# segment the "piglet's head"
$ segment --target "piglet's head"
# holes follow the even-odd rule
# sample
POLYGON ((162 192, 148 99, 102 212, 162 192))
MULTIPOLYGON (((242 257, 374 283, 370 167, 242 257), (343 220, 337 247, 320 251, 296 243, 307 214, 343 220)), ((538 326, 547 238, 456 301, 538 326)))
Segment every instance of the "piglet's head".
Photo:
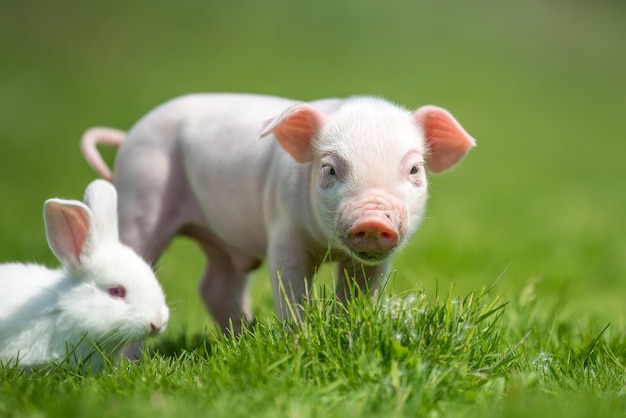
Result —
POLYGON ((413 112, 408 112, 386 101, 370 98, 347 99, 337 111, 328 114, 308 104, 295 105, 265 124, 261 136, 273 134, 280 145, 297 163, 312 163, 311 204, 317 223, 327 238, 364 263, 375 264, 384 260, 403 244, 416 228, 422 218, 427 196, 425 167, 434 172, 444 171, 459 162, 476 143, 447 110, 434 106, 424 106, 413 112))

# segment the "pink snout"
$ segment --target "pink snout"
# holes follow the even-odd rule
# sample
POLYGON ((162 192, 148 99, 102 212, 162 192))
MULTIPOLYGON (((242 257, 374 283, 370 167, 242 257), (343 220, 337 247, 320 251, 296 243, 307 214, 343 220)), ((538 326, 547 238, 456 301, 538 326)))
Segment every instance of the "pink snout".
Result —
POLYGON ((351 250, 359 257, 372 261, 381 260, 387 257, 390 252, 398 245, 399 233, 397 229, 388 219, 385 215, 381 216, 374 214, 364 216, 356 221, 347 231, 347 243, 351 250))

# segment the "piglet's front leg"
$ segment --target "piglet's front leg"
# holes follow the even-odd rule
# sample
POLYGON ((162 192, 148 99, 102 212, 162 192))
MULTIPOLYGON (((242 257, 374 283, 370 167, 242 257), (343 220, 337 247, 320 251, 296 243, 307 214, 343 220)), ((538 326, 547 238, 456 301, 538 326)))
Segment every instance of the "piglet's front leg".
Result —
POLYGON ((296 239, 290 239, 288 235, 275 240, 271 240, 268 252, 268 262, 276 311, 279 317, 283 319, 290 318, 295 314, 297 318, 300 318, 302 304, 305 303, 306 291, 310 288, 315 270, 315 261, 301 242, 296 239))

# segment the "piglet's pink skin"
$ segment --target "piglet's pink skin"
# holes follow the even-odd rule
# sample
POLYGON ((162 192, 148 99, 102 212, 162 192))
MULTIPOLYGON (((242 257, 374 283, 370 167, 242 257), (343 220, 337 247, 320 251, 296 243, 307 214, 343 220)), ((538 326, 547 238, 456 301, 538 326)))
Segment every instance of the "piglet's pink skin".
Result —
POLYGON ((435 173, 456 165, 476 143, 447 110, 434 106, 425 106, 410 112, 382 99, 367 97, 322 100, 304 103, 268 96, 232 94, 203 94, 184 96, 164 104, 143 117, 122 141, 118 130, 97 127, 85 133, 82 149, 87 159, 102 176, 110 175, 95 148, 97 143, 121 144, 112 175, 119 194, 120 239, 153 263, 176 235, 185 235, 197 241, 208 259, 199 290, 209 311, 224 329, 232 318, 235 331, 239 330, 240 318, 249 315, 246 278, 267 257, 272 283, 276 310, 282 318, 289 314, 289 304, 300 301, 318 266, 325 261, 337 262, 338 297, 346 299, 346 272, 362 290, 375 291, 388 275, 391 256, 405 244, 418 226, 424 214, 427 197, 426 168, 435 173))

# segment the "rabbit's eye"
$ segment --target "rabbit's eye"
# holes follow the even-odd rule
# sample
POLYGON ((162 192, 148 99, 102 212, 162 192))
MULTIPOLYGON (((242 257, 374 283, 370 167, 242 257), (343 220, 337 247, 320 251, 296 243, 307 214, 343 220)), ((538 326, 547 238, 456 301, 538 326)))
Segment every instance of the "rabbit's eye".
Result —
POLYGON ((114 286, 116 287, 112 287, 108 288, 108 292, 111 297, 117 299, 125 299, 126 293, 126 289, 122 286, 114 286))

